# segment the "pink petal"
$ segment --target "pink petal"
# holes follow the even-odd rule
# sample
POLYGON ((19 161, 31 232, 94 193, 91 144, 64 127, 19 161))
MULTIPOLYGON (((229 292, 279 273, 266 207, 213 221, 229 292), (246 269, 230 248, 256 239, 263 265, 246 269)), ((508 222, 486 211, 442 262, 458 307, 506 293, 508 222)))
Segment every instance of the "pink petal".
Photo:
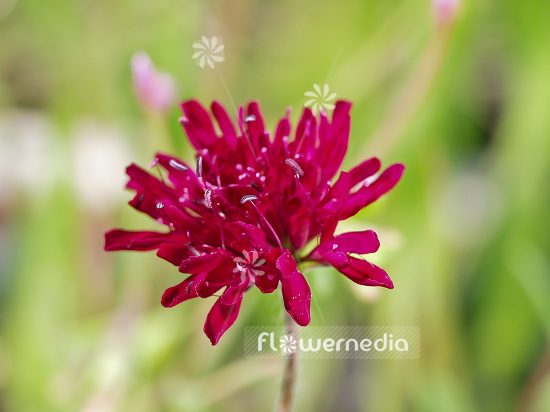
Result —
POLYGON ((237 146, 237 135, 233 123, 230 118, 226 111, 221 104, 216 101, 214 101, 211 106, 212 112, 217 121, 224 138, 232 149, 235 150, 237 146))
POLYGON ((301 207, 296 214, 293 214, 290 219, 290 223, 291 229, 289 236, 292 244, 295 249, 301 249, 306 243, 308 239, 311 217, 309 210, 305 207, 301 207))
POLYGON ((351 258, 348 253, 366 254, 376 252, 380 245, 378 238, 375 232, 370 230, 360 232, 349 232, 329 239, 323 238, 319 246, 312 251, 309 257, 310 259, 320 261, 325 260, 330 264, 336 268, 341 268, 351 263, 351 258))
POLYGON ((297 264, 291 254, 289 250, 285 250, 281 256, 276 260, 276 266, 281 272, 283 278, 287 278, 297 272, 297 264))
POLYGON ((338 222, 338 218, 334 216, 330 216, 324 224, 322 230, 321 239, 321 243, 327 241, 332 238, 336 229, 338 222))
POLYGON ((342 273, 354 282, 361 285, 374 286, 381 286, 392 290, 394 286, 391 280, 385 271, 379 267, 367 261, 361 259, 351 258, 352 262, 348 266, 341 268, 336 268, 342 273))
POLYGON ((266 269, 262 267, 262 269, 265 273, 260 276, 256 276, 255 283, 262 293, 271 293, 277 289, 279 281, 278 277, 274 277, 270 278, 270 273, 266 269))
POLYGON ((168 179, 173 183, 176 188, 180 189, 187 188, 189 196, 201 197, 202 193, 202 184, 199 180, 194 171, 195 165, 191 166, 179 159, 172 156, 160 153, 156 153, 155 158, 158 162, 168 173, 168 179), (177 164, 188 168, 188 170, 184 171, 174 167, 171 161, 176 162, 177 164))
POLYGON ((184 261, 183 261, 178 270, 183 273, 198 274, 204 274, 208 273, 213 270, 219 266, 223 263, 223 256, 219 253, 211 253, 198 256, 192 256, 184 261))
POLYGON ((257 226, 249 224, 242 222, 232 222, 225 226, 231 234, 234 237, 239 240, 246 240, 250 247, 239 248, 238 251, 247 250, 251 247, 258 250, 263 249, 265 250, 271 248, 267 241, 265 232, 257 226))
POLYGON ((131 178, 126 187, 137 191, 150 193, 152 195, 157 198, 167 197, 171 194, 165 184, 148 172, 134 164, 132 164, 126 168, 126 174, 131 178))
POLYGON ((310 312, 311 292, 308 284, 301 272, 295 271, 292 275, 281 280, 283 299, 285 304, 285 308, 296 323, 302 326, 308 325, 310 321, 310 312))
POLYGON ((304 108, 302 115, 297 126, 295 139, 292 144, 291 151, 295 151, 297 153, 304 154, 308 160, 312 157, 315 151, 317 136, 317 125, 316 118, 309 108, 304 108))
POLYGON ((347 253, 351 253, 364 254, 373 253, 377 251, 380 245, 377 235, 374 231, 370 230, 358 232, 348 232, 335 237, 332 242, 326 242, 330 245, 330 249, 334 250, 334 246, 336 246, 338 251, 341 251, 347 253))
POLYGON ((257 102, 250 102, 247 107, 246 113, 246 117, 254 116, 254 120, 250 120, 246 122, 245 129, 250 136, 253 145, 255 150, 259 151, 260 147, 259 143, 260 137, 265 131, 265 127, 263 121, 262 115, 260 111, 259 106, 257 102))
POLYGON ((184 260, 188 259, 192 254, 188 247, 184 244, 174 243, 163 243, 160 247, 157 253, 157 256, 168 261, 176 266, 180 266, 184 260))
POLYGON ((381 166, 380 160, 374 157, 367 160, 363 162, 349 171, 351 187, 355 186, 355 185, 373 175, 378 172, 381 166))
POLYGON ((200 151, 200 150, 209 146, 218 138, 214 128, 209 114, 200 103, 194 100, 190 100, 181 104, 181 106, 187 120, 183 124, 190 141, 195 148, 200 151))
POLYGON ((221 302, 222 298, 218 299, 208 314, 206 320, 204 327, 204 332, 211 341, 212 345, 216 345, 225 332, 231 327, 237 318, 242 300, 242 294, 240 294, 233 304, 225 305, 221 302))
POLYGON ((403 164, 394 164, 386 169, 375 182, 368 186, 364 186, 356 193, 352 195, 346 200, 344 205, 338 216, 340 220, 344 220, 354 215, 368 205, 375 201, 394 187, 398 183, 402 176, 405 168, 403 164))
POLYGON ((323 176, 325 180, 331 179, 340 167, 344 158, 348 148, 350 128, 350 117, 349 113, 351 108, 351 103, 344 101, 338 101, 333 112, 333 118, 331 128, 331 136, 320 147, 318 156, 321 167, 323 167, 323 176))
POLYGON ((193 298, 198 297, 196 290, 196 286, 199 275, 192 275, 179 284, 175 286, 168 288, 164 293, 161 300, 161 304, 165 307, 172 307, 177 305, 180 303, 193 298))
POLYGON ((235 272, 232 270, 236 268, 234 263, 230 265, 228 264, 223 264, 212 270, 206 275, 205 280, 205 285, 209 287, 218 287, 218 289, 222 287, 241 282, 240 277, 240 272, 235 272))
POLYGON ((149 231, 128 231, 120 229, 115 229, 105 233, 105 244, 104 248, 106 251, 129 250, 133 250, 142 251, 158 249, 162 243, 167 241, 169 239, 165 233, 149 231))
POLYGON ((309 324, 310 320, 310 310, 311 292, 308 284, 303 275, 297 269, 297 265, 294 259, 288 250, 284 250, 286 251, 277 259, 276 264, 277 268, 281 271, 282 277, 281 282, 282 288, 282 292, 286 310, 297 323, 302 326, 309 324))

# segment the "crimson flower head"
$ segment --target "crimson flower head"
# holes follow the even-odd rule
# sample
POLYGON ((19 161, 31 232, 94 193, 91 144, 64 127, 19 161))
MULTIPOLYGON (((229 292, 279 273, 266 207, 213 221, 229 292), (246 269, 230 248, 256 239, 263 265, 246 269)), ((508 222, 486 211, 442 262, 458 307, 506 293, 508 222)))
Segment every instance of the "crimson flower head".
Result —
POLYGON ((157 154, 152 164, 166 171, 158 178, 133 163, 126 171, 130 179, 126 186, 137 193, 129 203, 136 209, 147 214, 165 227, 164 231, 129 231, 114 229, 105 234, 105 250, 157 250, 157 255, 179 267, 179 271, 188 275, 181 283, 165 290, 161 302, 164 307, 172 307, 189 299, 218 296, 204 324, 204 331, 214 346, 237 318, 244 292, 255 285, 264 293, 272 293, 280 287, 286 310, 298 325, 309 325, 311 291, 296 262, 331 265, 352 281, 361 285, 393 288, 393 283, 383 269, 357 256, 376 252, 379 247, 378 235, 371 230, 334 235, 338 222, 348 219, 393 188, 401 178, 405 166, 398 164, 390 166, 375 178, 381 167, 379 159, 371 158, 335 178, 348 148, 351 104, 345 101, 337 102, 330 121, 323 111, 317 117, 306 107, 293 133, 288 113, 278 124, 273 135, 266 130, 258 104, 253 102, 238 111, 237 128, 222 106, 215 101, 211 107, 211 114, 197 101, 192 100, 181 104, 184 116, 179 120, 197 153, 194 166, 166 154, 157 154), (316 242, 312 251, 306 254, 304 248, 311 241, 316 242))

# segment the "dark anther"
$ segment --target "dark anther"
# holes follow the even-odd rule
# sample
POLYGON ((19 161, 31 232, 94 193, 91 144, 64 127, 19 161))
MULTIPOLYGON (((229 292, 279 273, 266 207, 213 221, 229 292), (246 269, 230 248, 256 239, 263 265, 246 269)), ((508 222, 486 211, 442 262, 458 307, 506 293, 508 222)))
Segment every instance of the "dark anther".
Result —
POLYGON ((143 202, 145 198, 145 195, 146 194, 142 193, 138 196, 136 204, 136 208, 140 209, 139 208, 143 202))
POLYGON ((255 189, 260 192, 262 192, 262 188, 254 181, 252 181, 251 184, 251 186, 255 189))

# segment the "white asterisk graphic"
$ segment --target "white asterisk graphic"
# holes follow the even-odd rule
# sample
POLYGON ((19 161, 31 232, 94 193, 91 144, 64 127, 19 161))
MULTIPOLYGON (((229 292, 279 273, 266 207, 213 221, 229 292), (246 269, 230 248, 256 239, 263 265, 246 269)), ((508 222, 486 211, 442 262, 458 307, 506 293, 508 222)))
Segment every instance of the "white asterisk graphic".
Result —
POLYGON ((265 263, 265 259, 258 259, 259 257, 258 252, 255 250, 249 251, 243 250, 244 259, 240 257, 236 257, 232 260, 236 263, 236 267, 233 269, 233 273, 237 273, 240 272, 241 276, 241 281, 245 281, 247 277, 253 282, 256 277, 264 275, 264 271, 258 269, 265 263))
POLYGON ((210 39, 202 35, 201 40, 194 42, 192 46, 195 52, 192 57, 201 69, 207 65, 211 68, 214 68, 215 63, 218 63, 224 61, 224 57, 223 53, 224 47, 221 37, 213 37, 210 39))
POLYGON ((314 84, 313 87, 316 92, 308 91, 304 93, 304 95, 313 98, 305 102, 304 107, 310 107, 315 116, 320 111, 324 111, 334 109, 335 105, 330 103, 336 96, 336 93, 329 94, 329 86, 326 84, 324 85, 323 92, 318 84, 314 84))
POLYGON ((286 335, 281 338, 280 339, 280 346, 284 354, 285 353, 293 353, 296 349, 297 345, 297 341, 293 336, 289 335, 286 335))

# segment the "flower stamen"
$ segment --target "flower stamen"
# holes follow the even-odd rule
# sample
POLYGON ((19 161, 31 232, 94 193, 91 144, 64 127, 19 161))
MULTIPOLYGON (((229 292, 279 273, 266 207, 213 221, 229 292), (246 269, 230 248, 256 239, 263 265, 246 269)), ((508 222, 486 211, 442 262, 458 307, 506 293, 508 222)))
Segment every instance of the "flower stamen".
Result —
POLYGON ((209 188, 205 190, 204 196, 204 200, 205 206, 209 209, 213 209, 212 204, 212 198, 211 200, 212 193, 212 189, 209 188))
POLYGON ((175 227, 175 224, 167 213, 165 209, 165 205, 161 202, 160 201, 156 204, 156 208, 162 211, 168 222, 168 226, 171 228, 175 227))
POLYGON ((200 154, 197 158, 196 165, 196 174, 200 179, 202 176, 202 168, 203 160, 201 155, 200 154))
POLYGON ((311 204, 312 201, 309 195, 301 183, 299 179, 299 178, 304 176, 304 172, 303 171, 299 165, 294 159, 288 158, 284 162, 293 169, 295 173, 294 176, 296 184, 296 186, 299 186, 302 190, 311 204))
POLYGON ((249 201, 252 201, 257 200, 257 197, 253 195, 246 195, 241 198, 240 203, 243 204, 249 201))
POLYGON ((305 176, 303 171, 299 165, 294 159, 288 158, 285 161, 285 163, 293 169, 296 175, 298 175, 301 177, 305 176))
POLYGON ((188 171, 188 168, 184 165, 177 161, 173 159, 172 158, 169 162, 169 165, 173 168, 180 171, 188 171))
POLYGON ((247 202, 251 203, 270 230, 274 236, 281 250, 285 250, 280 239, 274 229, 263 214, 255 204, 253 200, 257 200, 257 197, 253 195, 246 195, 241 198, 241 204, 243 204, 247 202))
POLYGON ((220 235, 222 247, 225 248, 225 239, 224 237, 222 221, 220 219, 220 212, 215 206, 214 202, 212 202, 212 189, 208 188, 205 190, 204 197, 204 203, 207 208, 213 211, 214 215, 220 231, 220 235))

